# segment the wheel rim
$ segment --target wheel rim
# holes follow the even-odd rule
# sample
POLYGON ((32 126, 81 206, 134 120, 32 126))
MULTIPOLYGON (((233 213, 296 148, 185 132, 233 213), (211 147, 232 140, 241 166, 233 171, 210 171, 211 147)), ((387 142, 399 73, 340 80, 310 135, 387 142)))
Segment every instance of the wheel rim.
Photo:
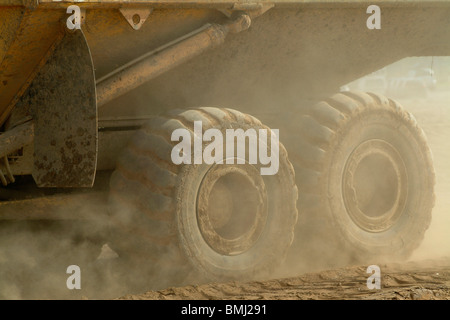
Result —
POLYGON ((382 232, 387 230, 393 226, 398 220, 402 214, 407 198, 407 173, 405 165, 401 157, 394 147, 384 140, 373 139, 364 142, 357 146, 349 157, 346 163, 343 174, 343 198, 346 208, 348 214, 355 224, 364 230, 370 232, 382 232))
POLYGON ((256 168, 249 164, 235 165, 222 165, 218 164, 211 167, 202 180, 197 199, 197 223, 203 238, 213 250, 221 254, 230 256, 237 255, 250 249, 258 240, 263 230, 267 220, 267 196, 264 181, 256 168))

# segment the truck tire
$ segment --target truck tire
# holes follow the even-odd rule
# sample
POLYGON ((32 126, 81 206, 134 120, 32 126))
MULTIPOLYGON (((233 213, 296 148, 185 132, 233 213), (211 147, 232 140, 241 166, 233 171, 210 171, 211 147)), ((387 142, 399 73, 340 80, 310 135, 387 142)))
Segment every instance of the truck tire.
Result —
POLYGON ((379 95, 368 93, 342 92, 316 105, 304 113, 292 117, 296 132, 291 131, 291 141, 286 144, 296 171, 297 184, 299 189, 299 210, 305 211, 304 223, 295 234, 301 244, 296 243, 297 249, 303 245, 304 250, 326 259, 333 258, 335 262, 342 258, 344 262, 336 263, 366 263, 370 261, 404 260, 419 246, 430 223, 432 209, 434 205, 434 191, 435 177, 431 153, 424 134, 411 114, 406 111, 396 102, 379 95), (310 246, 304 246, 305 241, 309 242, 310 246))
POLYGON ((139 130, 119 159, 110 184, 110 213, 116 232, 111 240, 111 247, 122 256, 150 259, 157 265, 163 266, 166 271, 174 266, 174 273, 179 273, 183 266, 190 270, 200 271, 207 279, 245 279, 258 277, 269 273, 281 262, 293 240, 294 227, 297 219, 297 190, 293 168, 282 145, 279 146, 279 169, 276 175, 260 175, 260 164, 174 164, 171 159, 171 150, 179 141, 171 141, 171 134, 176 129, 187 129, 193 137, 194 121, 202 121, 203 130, 214 128, 220 130, 225 138, 225 129, 269 129, 253 117, 230 109, 200 108, 192 110, 175 110, 166 115, 153 118, 139 130))

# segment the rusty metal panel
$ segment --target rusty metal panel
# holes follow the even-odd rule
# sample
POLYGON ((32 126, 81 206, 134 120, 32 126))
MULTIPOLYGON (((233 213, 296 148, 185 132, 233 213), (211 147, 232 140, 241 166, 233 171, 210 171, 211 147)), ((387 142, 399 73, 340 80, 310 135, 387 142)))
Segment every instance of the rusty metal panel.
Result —
POLYGON ((19 6, 32 7, 37 6, 38 2, 38 0, 0 0, 0 6, 19 6))
POLYGON ((94 181, 97 159, 97 113, 94 71, 90 52, 82 31, 77 31, 66 35, 28 89, 25 97, 31 107, 31 112, 35 124, 34 161, 33 176, 38 186, 43 187, 91 187, 94 181))
MULTIPOLYGON (((363 5, 367 6, 371 4, 394 6, 398 6, 414 4, 433 6, 438 5, 448 5, 448 0, 373 0, 369 1, 349 0, 271 0, 269 1, 259 0, 175 0, 90 0, 83 0, 81 6, 88 7, 95 7, 100 6, 117 7, 139 5, 150 5, 154 8, 168 6, 191 7, 208 7, 219 6, 223 8, 240 10, 255 9, 262 4, 264 5, 273 4, 285 6, 288 5, 309 4, 316 5, 316 4, 329 6, 338 5, 354 6, 363 5)), ((49 0, 39 0, 40 4, 56 7, 62 7, 74 2, 73 0, 63 0, 59 1, 49 0)))
POLYGON ((39 68, 45 61, 52 49, 54 45, 62 35, 61 18, 65 13, 61 10, 29 10, 23 7, 0 7, 0 103, 0 126, 4 123, 17 100, 25 90, 39 68))

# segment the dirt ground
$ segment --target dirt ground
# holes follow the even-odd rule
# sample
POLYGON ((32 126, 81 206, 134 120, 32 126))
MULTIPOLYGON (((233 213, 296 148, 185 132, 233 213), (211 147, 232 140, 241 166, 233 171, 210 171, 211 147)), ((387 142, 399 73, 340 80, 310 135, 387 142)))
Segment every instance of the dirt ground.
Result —
POLYGON ((366 272, 367 266, 354 266, 337 269, 305 274, 295 277, 272 280, 252 282, 212 283, 197 286, 173 287, 158 291, 151 291, 141 294, 124 296, 120 299, 157 300, 210 299, 216 300, 221 299, 235 299, 239 300, 250 299, 255 300, 264 299, 276 300, 345 299, 418 300, 430 300, 441 299, 450 300, 450 258, 437 260, 425 260, 418 262, 410 262, 402 264, 394 264, 380 265, 381 277, 381 289, 367 289, 367 278, 371 275, 366 272))

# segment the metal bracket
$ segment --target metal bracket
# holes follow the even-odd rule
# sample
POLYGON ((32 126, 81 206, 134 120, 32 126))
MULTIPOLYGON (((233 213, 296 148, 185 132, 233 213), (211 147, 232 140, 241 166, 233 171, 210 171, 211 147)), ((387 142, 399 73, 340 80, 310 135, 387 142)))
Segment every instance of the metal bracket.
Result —
POLYGON ((257 17, 263 14, 270 9, 274 7, 274 4, 251 3, 250 3, 234 3, 232 7, 228 9, 216 9, 225 15, 226 17, 231 18, 234 12, 239 11, 243 11, 247 13, 252 19, 257 17))
POLYGON ((121 8, 119 9, 121 13, 128 22, 133 29, 138 30, 139 30, 153 10, 153 8, 121 8))
POLYGON ((81 21, 81 25, 84 25, 86 18, 86 8, 82 7, 80 9, 81 21))
POLYGON ((6 157, 1 158, 0 161, 0 180, 3 185, 3 186, 7 186, 10 183, 16 182, 10 168, 9 164, 8 157, 4 156, 6 157))

